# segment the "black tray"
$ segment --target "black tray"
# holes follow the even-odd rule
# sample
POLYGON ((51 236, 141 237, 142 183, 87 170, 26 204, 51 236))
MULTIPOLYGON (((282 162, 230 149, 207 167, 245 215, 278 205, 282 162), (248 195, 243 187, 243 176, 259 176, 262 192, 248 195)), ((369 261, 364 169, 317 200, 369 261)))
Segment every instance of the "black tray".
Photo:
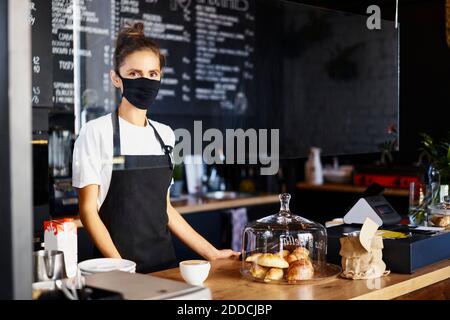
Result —
MULTIPOLYGON (((411 236, 407 238, 397 239, 383 239, 383 260, 386 264, 388 269, 396 273, 412 274, 417 269, 444 259, 450 258, 450 232, 440 233, 435 233, 411 229, 405 226, 393 226, 388 230, 408 232, 411 232, 411 236)), ((341 265, 341 258, 339 254, 340 248, 339 238, 345 233, 359 231, 361 227, 360 225, 340 225, 327 228, 328 240, 327 261, 341 265)))

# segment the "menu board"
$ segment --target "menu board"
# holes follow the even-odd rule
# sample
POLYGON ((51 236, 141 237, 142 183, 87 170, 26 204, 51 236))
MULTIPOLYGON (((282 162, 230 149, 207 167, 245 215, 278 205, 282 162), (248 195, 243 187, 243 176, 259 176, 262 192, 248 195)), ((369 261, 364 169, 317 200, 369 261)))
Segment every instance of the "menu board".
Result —
POLYGON ((71 110, 83 123, 96 116, 110 112, 117 105, 119 96, 111 83, 110 78, 116 37, 123 25, 139 21, 144 23, 146 35, 151 37, 160 45, 167 61, 163 73, 162 85, 153 112, 163 114, 182 114, 213 115, 222 110, 228 110, 238 114, 246 114, 249 108, 254 74, 255 0, 101 0, 34 0, 36 22, 33 26, 33 59, 39 55, 40 69, 45 68, 45 77, 40 74, 33 77, 33 89, 40 88, 39 99, 33 99, 33 106, 46 106, 71 110))
POLYGON ((32 30, 32 102, 33 106, 50 106, 54 103, 52 102, 53 61, 51 55, 51 22, 51 1, 30 1, 30 13, 29 20, 32 30))

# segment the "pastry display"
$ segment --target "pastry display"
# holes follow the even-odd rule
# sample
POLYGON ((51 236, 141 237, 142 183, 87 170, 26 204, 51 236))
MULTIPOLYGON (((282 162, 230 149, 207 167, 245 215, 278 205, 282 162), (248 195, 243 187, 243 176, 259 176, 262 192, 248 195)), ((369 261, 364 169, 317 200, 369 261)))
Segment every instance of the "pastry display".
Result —
POLYGON ((247 279, 264 283, 276 284, 293 285, 307 283, 317 283, 337 277, 341 272, 341 267, 326 262, 327 232, 323 225, 292 213, 289 208, 290 194, 280 194, 280 210, 276 213, 251 222, 247 223, 242 233, 242 260, 240 272, 247 279))
POLYGON ((255 278, 262 279, 267 282, 277 280, 283 280, 291 281, 312 279, 314 272, 314 268, 307 249, 303 247, 297 247, 291 253, 288 249, 277 253, 256 253, 249 256, 244 260, 247 262, 251 262, 250 274, 255 278), (281 256, 285 253, 286 259, 281 256), (283 269, 287 271, 285 273, 283 269))

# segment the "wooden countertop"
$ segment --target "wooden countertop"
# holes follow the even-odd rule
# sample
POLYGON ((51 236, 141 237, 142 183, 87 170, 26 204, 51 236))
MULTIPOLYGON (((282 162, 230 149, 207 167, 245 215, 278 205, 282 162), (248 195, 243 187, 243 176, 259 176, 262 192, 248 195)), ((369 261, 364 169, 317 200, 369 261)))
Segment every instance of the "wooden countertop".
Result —
MULTIPOLYGON (((305 182, 300 182, 295 186, 301 190, 320 191, 335 192, 358 193, 363 193, 367 188, 367 187, 348 184, 329 183, 325 183, 321 185, 315 185, 309 184, 305 182)), ((386 188, 382 195, 389 196, 397 196, 406 197, 409 195, 409 191, 405 189, 393 188, 386 188)))
MULTIPOLYGON (((202 212, 223 210, 241 207, 255 206, 259 205, 279 203, 279 194, 269 194, 267 195, 258 195, 233 199, 215 200, 204 199, 189 195, 184 197, 179 200, 171 200, 173 206, 182 214, 186 214, 202 212)), ((82 223, 78 217, 74 217, 78 227, 82 227, 82 223)))
MULTIPOLYGON (((249 299, 292 300, 344 300, 393 299, 444 280, 450 278, 450 261, 448 259, 420 269, 411 275, 405 274, 392 274, 378 279, 368 280, 352 280, 336 278, 325 283, 312 285, 278 285, 255 282, 244 279, 239 273, 241 262, 234 260, 220 260, 212 262, 212 267, 208 278, 204 283, 211 291, 214 300, 230 299, 245 300, 249 299)), ((152 275, 175 280, 182 281, 178 268, 152 273, 152 275)))

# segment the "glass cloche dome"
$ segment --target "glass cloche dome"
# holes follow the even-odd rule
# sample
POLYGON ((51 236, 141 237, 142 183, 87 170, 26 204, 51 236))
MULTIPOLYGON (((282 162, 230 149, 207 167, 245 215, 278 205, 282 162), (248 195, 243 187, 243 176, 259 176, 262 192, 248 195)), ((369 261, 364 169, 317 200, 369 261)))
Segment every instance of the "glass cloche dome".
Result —
POLYGON ((320 224, 299 216, 292 214, 289 208, 290 194, 285 193, 280 195, 281 208, 278 213, 258 220, 247 225, 243 231, 242 242, 242 262, 241 273, 244 277, 254 280, 269 283, 296 284, 308 281, 321 280, 336 276, 341 272, 338 266, 326 263, 327 235, 325 227, 320 224))

